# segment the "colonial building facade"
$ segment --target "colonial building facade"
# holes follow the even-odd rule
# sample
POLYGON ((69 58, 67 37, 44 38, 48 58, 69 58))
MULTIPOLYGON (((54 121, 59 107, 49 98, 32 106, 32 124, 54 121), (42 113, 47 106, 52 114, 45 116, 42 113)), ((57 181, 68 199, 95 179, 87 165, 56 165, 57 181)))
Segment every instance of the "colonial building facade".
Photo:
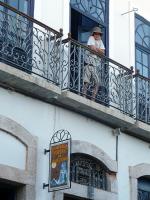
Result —
POLYGON ((150 90, 150 18, 149 9, 150 3, 145 0, 112 0, 35 0, 0 0, 0 116, 0 199, 7 200, 123 200, 150 200, 150 90), (71 136, 70 163, 70 173, 71 187, 60 191, 48 192, 47 188, 43 188, 43 183, 48 183, 49 177, 49 153, 44 154, 44 149, 48 149, 51 138, 57 130, 67 130, 71 136), (87 47, 87 41, 93 27, 101 27, 103 34, 102 39, 105 46, 105 55, 99 55, 87 47), (89 61, 92 60, 94 69, 85 95, 84 88, 85 67, 87 67, 87 56, 89 61), (98 91, 93 99, 95 83, 92 76, 97 76, 99 80, 98 91))

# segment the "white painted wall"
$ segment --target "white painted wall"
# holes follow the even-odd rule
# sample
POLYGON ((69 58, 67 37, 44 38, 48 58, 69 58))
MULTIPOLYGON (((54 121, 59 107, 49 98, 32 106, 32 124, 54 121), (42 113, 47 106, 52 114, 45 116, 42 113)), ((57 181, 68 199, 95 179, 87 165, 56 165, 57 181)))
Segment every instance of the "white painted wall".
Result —
MULTIPOLYGON (((0 93, 1 105, 0 114, 7 117, 11 118, 24 127, 32 134, 38 137, 38 152, 37 167, 37 171, 36 200, 48 200, 50 197, 50 195, 45 188, 45 190, 42 189, 42 184, 43 182, 47 183, 48 177, 48 154, 46 155, 43 154, 43 149, 49 147, 49 141, 51 137, 54 132, 60 129, 64 129, 68 130, 71 134, 73 140, 80 140, 89 142, 99 147, 108 154, 111 158, 115 160, 115 156, 116 154, 115 149, 116 149, 115 145, 116 143, 115 138, 112 133, 112 129, 100 123, 95 121, 88 118, 64 109, 33 99, 17 93, 8 91, 4 89, 0 89, 0 93)), ((119 169, 118 178, 119 200, 125 200, 129 199, 129 180, 128 167, 136 165, 144 162, 146 163, 150 163, 150 149, 148 148, 149 144, 130 136, 126 135, 122 133, 119 137, 119 154, 118 171, 119 169)), ((8 154, 4 164, 6 164, 18 167, 20 164, 22 167, 22 160, 20 160, 20 153, 17 160, 11 161, 14 163, 9 163, 9 157, 12 156, 8 154)), ((4 146, 13 141, 7 136, 5 136, 7 140, 2 142, 4 146)), ((16 148, 11 148, 15 150, 10 153, 13 154, 17 154, 18 156, 18 151, 16 152, 16 148)), ((10 145, 14 145, 13 143, 10 145)))
POLYGON ((150 151, 149 144, 141 140, 140 140, 128 135, 126 135, 122 133, 119 137, 119 145, 118 147, 119 151, 118 160, 119 158, 118 165, 118 186, 119 196, 119 200, 125 200, 130 199, 130 193, 129 174, 129 166, 134 166, 141 163, 149 163, 150 165, 150 151))
POLYGON ((48 179, 48 160, 49 158, 47 153, 46 157, 43 153, 44 148, 49 148, 49 142, 51 137, 54 132, 60 129, 64 129, 68 130, 71 134, 73 140, 80 140, 89 142, 99 147, 108 154, 111 158, 115 160, 115 138, 112 133, 112 129, 100 123, 67 110, 48 104, 42 102, 10 91, 5 90, 0 88, 0 93, 1 105, 0 114, 4 116, 12 119, 24 127, 32 134, 38 137, 38 148, 37 171, 37 200, 47 200, 49 195, 46 190, 42 190, 42 184, 43 182, 47 183, 48 179))
MULTIPOLYGON (((68 10, 69 5, 68 0, 67 1, 61 0, 63 1, 57 0, 54 1, 50 0, 44 0, 44 4, 42 0, 35 0, 35 4, 34 15, 35 19, 36 19, 40 21, 54 29, 58 31, 59 31, 60 28, 64 28, 63 29, 66 27, 66 24, 69 25, 69 18, 68 13, 69 15, 69 8, 68 10), (66 16, 67 13, 67 19, 66 21, 66 17, 63 16, 66 16)), ((67 34, 68 32, 70 30, 67 30, 67 34)), ((65 33, 65 30, 64 31, 65 33)))
POLYGON ((1 164, 17 168, 21 169, 25 169, 26 165, 26 149, 25 145, 18 140, 14 137, 9 134, 8 133, 1 130, 0 131, 0 164, 1 164))

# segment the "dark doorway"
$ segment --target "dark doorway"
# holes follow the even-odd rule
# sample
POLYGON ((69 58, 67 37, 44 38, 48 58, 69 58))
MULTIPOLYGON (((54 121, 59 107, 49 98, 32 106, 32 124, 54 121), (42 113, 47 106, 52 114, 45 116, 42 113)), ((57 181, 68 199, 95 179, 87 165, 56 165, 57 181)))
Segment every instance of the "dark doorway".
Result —
POLYGON ((86 44, 89 36, 90 36, 91 31, 94 26, 99 26, 99 24, 95 21, 89 18, 72 8, 71 9, 71 32, 72 38, 84 44, 86 44))
MULTIPOLYGON (((87 13, 85 14, 79 10, 79 11, 71 7, 71 37, 76 40, 85 45, 87 45, 87 42, 89 37, 91 33, 92 28, 96 26, 101 27, 103 33, 102 40, 104 43, 105 48, 106 46, 106 28, 95 19, 90 16, 91 15, 87 13)), ((74 51, 73 47, 72 46, 71 52, 76 52, 72 54, 71 60, 75 61, 75 65, 70 67, 70 71, 71 75, 70 84, 72 90, 76 93, 83 91, 83 82, 82 77, 83 71, 83 67, 80 67, 79 63, 81 62, 82 63, 83 62, 82 58, 85 56, 79 53, 77 46, 74 51), (80 76, 79 78, 79 74, 81 74, 80 76), (80 60, 78 59, 81 58, 80 60), (79 66, 76 65, 78 64, 79 66)), ((105 105, 109 104, 108 96, 109 92, 108 82, 109 78, 109 72, 108 65, 105 59, 101 59, 101 68, 99 68, 99 71, 101 71, 101 76, 102 84, 103 85, 99 86, 95 101, 105 105)), ((93 89, 91 83, 88 90, 87 95, 89 99, 91 98, 93 89)), ((105 53, 107 54, 107 47, 105 53)))
POLYGON ((77 197, 77 196, 68 195, 64 195, 64 200, 90 200, 86 198, 77 197))
POLYGON ((16 200, 16 186, 15 186, 11 184, 3 183, 5 182, 0 182, 0 199, 3 200, 16 200))
POLYGON ((138 200, 150 200, 150 178, 148 177, 140 177, 138 180, 138 200))

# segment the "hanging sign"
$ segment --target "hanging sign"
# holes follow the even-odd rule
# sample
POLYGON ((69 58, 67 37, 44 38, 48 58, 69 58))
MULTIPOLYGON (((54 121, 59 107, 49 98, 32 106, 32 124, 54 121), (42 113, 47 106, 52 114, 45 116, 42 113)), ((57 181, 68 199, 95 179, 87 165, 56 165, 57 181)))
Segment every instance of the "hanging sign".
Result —
POLYGON ((51 140, 50 147, 49 173, 49 189, 50 193, 52 191, 70 188, 70 149, 71 137, 69 132, 64 130, 58 130, 53 136, 51 140))

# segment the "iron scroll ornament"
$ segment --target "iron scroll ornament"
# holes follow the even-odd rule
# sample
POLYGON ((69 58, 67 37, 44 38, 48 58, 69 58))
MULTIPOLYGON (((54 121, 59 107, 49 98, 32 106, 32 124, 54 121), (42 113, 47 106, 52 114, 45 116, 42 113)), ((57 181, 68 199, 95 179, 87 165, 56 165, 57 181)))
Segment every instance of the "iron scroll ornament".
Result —
POLYGON ((76 183, 90 187, 96 188, 98 189, 107 190, 107 175, 108 171, 105 166, 102 165, 102 163, 90 156, 85 155, 87 154, 82 154, 77 153, 73 154, 72 153, 71 160, 71 181, 76 183))

